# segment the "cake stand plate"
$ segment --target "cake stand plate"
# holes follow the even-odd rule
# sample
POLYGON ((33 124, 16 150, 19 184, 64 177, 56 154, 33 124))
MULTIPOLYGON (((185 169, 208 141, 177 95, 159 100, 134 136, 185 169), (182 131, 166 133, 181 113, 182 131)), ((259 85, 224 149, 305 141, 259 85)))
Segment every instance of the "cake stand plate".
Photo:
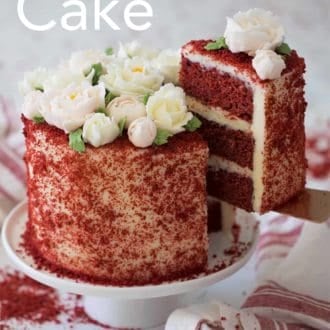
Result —
POLYGON ((239 256, 235 258, 230 254, 226 253, 234 243, 234 239, 229 231, 209 234, 209 248, 208 269, 212 270, 217 265, 223 263, 229 265, 217 271, 202 273, 191 279, 182 279, 171 282, 166 282, 156 285, 150 285, 126 287, 119 287, 107 285, 98 285, 58 276, 50 271, 38 269, 32 257, 28 256, 21 244, 27 221, 27 203, 22 201, 8 216, 3 224, 2 235, 3 246, 9 257, 20 270, 37 281, 62 291, 84 295, 84 306, 87 313, 94 319, 102 323, 117 327, 134 328, 150 328, 158 326, 164 323, 169 315, 174 309, 182 307, 197 301, 202 295, 203 289, 226 278, 240 269, 250 258, 254 250, 259 232, 258 226, 255 216, 238 209, 236 216, 236 223, 240 224, 239 241, 245 247, 239 256))

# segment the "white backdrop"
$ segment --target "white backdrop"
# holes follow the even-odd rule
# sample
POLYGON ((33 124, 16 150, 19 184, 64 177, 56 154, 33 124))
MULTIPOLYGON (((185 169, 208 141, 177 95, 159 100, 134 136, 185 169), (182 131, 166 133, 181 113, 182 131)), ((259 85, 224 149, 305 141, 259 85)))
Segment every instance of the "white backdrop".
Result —
MULTIPOLYGON (((119 4, 114 9, 111 16, 122 29, 118 31, 114 31, 104 23, 100 31, 93 31, 93 0, 82 0, 88 7, 88 21, 89 27, 88 31, 70 32, 63 30, 59 24, 53 30, 45 32, 34 32, 27 29, 19 20, 16 9, 17 0, 0 0, 0 39, 1 43, 0 60, 0 95, 10 99, 19 107, 22 98, 18 97, 17 82, 21 78, 24 71, 32 69, 37 66, 55 65, 62 58, 74 50, 88 48, 105 48, 111 45, 116 45, 119 40, 128 41, 135 39, 159 47, 179 47, 190 39, 216 37, 222 35, 225 27, 225 17, 233 15, 237 11, 255 7, 259 7, 271 10, 279 16, 287 32, 287 41, 291 47, 296 49, 306 59, 308 71, 306 76, 308 84, 306 90, 309 103, 309 112, 317 113, 323 116, 329 116, 330 96, 330 40, 329 36, 330 28, 330 0, 234 0, 148 0, 154 11, 151 28, 144 32, 136 32, 128 29, 125 25, 123 17, 123 9, 130 0, 119 0, 119 4)), ((64 0, 25 0, 26 14, 33 22, 41 24, 53 19, 59 21, 62 15, 70 10, 62 7, 64 0)), ((102 5, 106 6, 111 0, 101 0, 102 5)))

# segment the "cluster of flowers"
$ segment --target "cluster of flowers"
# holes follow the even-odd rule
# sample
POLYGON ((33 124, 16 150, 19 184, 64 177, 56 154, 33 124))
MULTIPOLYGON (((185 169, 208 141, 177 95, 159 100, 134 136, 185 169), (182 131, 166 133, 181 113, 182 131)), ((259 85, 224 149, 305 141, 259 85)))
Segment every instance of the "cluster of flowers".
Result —
POLYGON ((81 153, 85 150, 85 142, 98 147, 114 141, 126 128, 130 141, 137 147, 144 148, 155 144, 160 145, 166 143, 169 137, 186 130, 196 130, 200 125, 199 120, 188 111, 183 90, 177 86, 180 57, 179 51, 166 50, 160 51, 143 47, 136 41, 125 45, 120 44, 119 50, 115 53, 111 47, 105 51, 97 51, 91 50, 74 53, 69 60, 63 63, 56 69, 51 71, 41 68, 26 74, 20 88, 24 96, 23 113, 26 117, 39 123, 44 121, 61 129, 69 135, 70 146, 81 153))
POLYGON ((224 34, 224 36, 214 42, 210 43, 206 46, 206 50, 215 50, 223 48, 228 48, 232 53, 244 52, 253 57, 252 64, 258 76, 262 79, 275 79, 280 77, 282 72, 286 66, 283 56, 290 54, 291 50, 288 45, 284 42, 284 29, 277 18, 271 12, 256 8, 257 9, 251 9, 245 12, 239 12, 231 18, 227 18, 227 25, 224 34))

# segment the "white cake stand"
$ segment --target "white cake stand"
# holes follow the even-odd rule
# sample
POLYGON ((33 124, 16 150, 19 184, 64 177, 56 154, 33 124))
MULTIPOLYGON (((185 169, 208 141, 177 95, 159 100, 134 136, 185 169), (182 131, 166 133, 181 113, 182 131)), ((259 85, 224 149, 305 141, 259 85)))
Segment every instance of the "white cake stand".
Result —
MULTIPOLYGON (((241 227, 239 241, 247 244, 247 249, 234 261, 224 269, 208 274, 200 274, 197 278, 164 283, 157 285, 151 285, 128 287, 119 287, 104 285, 96 285, 67 278, 59 277, 54 273, 44 270, 39 270, 31 257, 27 255, 24 249, 20 246, 21 236, 25 231, 27 219, 27 205, 24 201, 10 213, 4 223, 2 233, 2 239, 4 248, 9 257, 20 270, 37 281, 62 291, 84 295, 84 305, 86 313, 95 320, 114 327, 135 328, 153 328, 164 324, 168 316, 174 309, 182 307, 197 301, 205 288, 226 278, 241 268, 251 256, 254 250, 259 232, 255 217, 242 211, 237 211, 236 221, 241 227)), ((228 262, 233 257, 223 252, 233 244, 233 237, 226 231, 209 235, 210 242, 208 266, 210 270, 222 261, 228 262)))

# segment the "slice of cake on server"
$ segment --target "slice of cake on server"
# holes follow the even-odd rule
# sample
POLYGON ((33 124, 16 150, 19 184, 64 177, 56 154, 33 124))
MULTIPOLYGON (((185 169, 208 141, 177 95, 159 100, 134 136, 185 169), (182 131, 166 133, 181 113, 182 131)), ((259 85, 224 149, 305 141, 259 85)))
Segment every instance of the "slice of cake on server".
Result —
POLYGON ((266 212, 285 202, 302 190, 305 184, 305 171, 306 167, 305 150, 304 114, 306 107, 304 96, 304 80, 303 76, 305 69, 304 59, 300 57, 284 43, 284 31, 277 19, 272 13, 259 9, 253 9, 244 13, 239 12, 232 18, 228 18, 225 36, 213 42, 205 40, 192 41, 182 47, 182 59, 180 77, 180 83, 187 95, 188 108, 200 116, 203 123, 201 133, 208 142, 210 151, 209 167, 207 181, 209 195, 226 201, 249 211, 266 212))

